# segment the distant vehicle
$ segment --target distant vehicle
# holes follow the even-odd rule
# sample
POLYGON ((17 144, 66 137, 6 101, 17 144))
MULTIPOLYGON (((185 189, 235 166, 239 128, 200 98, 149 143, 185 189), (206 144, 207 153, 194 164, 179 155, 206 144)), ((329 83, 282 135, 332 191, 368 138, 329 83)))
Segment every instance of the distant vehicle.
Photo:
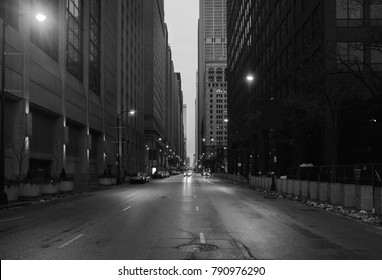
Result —
POLYGON ((145 173, 139 172, 138 173, 134 173, 130 178, 130 183, 134 184, 135 183, 139 183, 143 184, 147 182, 148 182, 148 177, 145 173))
POLYGON ((163 179, 165 177, 163 172, 161 171, 156 171, 152 176, 152 178, 157 179, 163 179))
POLYGON ((202 174, 202 176, 207 177, 209 177, 211 174, 207 171, 203 171, 202 174))
POLYGON ((192 176, 192 172, 190 171, 185 171, 184 173, 184 177, 188 177, 192 176))

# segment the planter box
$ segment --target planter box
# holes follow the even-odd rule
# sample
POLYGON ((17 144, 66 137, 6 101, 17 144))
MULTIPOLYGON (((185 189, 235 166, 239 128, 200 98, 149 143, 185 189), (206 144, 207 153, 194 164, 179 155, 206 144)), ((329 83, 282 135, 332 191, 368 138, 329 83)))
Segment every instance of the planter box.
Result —
POLYGON ((5 188, 5 193, 7 194, 7 198, 8 202, 13 202, 18 201, 19 197, 19 185, 6 185, 5 188))
POLYGON ((102 186, 110 186, 116 184, 116 178, 106 178, 100 177, 102 178, 98 178, 98 184, 102 186))
POLYGON ((333 205, 337 205, 341 203, 341 184, 339 183, 331 183, 329 184, 328 195, 328 199, 329 203, 333 205))
POLYGON ((311 181, 309 185, 309 198, 312 200, 318 200, 319 196, 318 194, 319 182, 315 181, 311 181))
POLYGON ((74 189, 74 181, 70 180, 66 181, 61 181, 58 188, 60 192, 72 192, 74 189))
POLYGON ((41 196, 41 187, 39 184, 23 183, 19 185, 19 197, 30 198, 35 198, 41 196))
POLYGON ((373 186, 365 185, 357 185, 356 188, 355 192, 356 196, 356 209, 359 210, 364 210, 369 211, 373 210, 373 186))
POLYGON ((341 204, 346 208, 354 208, 355 206, 355 185, 353 184, 343 184, 341 187, 341 204))
POLYGON ((46 184, 41 184, 40 189, 41 187, 41 194, 49 194, 47 195, 53 194, 57 194, 59 191, 59 185, 57 184, 48 183, 46 184))

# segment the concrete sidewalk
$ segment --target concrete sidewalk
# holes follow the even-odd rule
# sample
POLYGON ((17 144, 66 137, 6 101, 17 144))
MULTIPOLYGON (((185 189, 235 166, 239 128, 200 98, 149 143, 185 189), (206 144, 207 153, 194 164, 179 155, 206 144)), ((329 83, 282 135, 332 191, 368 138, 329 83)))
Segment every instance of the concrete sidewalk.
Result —
POLYGON ((0 205, 0 210, 3 210, 18 207, 36 204, 45 203, 51 201, 57 200, 60 198, 73 197, 83 195, 81 194, 86 193, 98 191, 107 190, 119 187, 126 187, 130 185, 129 183, 126 183, 119 185, 102 186, 95 184, 89 184, 86 183, 82 184, 75 184, 73 192, 67 192, 59 193, 52 195, 43 195, 39 197, 33 198, 27 198, 19 200, 20 201, 10 202, 5 205, 0 205))

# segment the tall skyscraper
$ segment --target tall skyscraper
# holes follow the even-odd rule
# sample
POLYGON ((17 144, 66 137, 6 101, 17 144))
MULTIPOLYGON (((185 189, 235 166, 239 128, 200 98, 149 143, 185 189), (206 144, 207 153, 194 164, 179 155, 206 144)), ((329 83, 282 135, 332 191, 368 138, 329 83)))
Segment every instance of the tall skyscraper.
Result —
POLYGON ((227 59, 227 39, 226 16, 226 0, 200 0, 200 11, 198 31, 198 83, 197 106, 197 139, 196 148, 198 159, 202 165, 213 170, 219 170, 224 164, 225 160, 225 151, 227 144, 227 75, 226 71, 227 59))

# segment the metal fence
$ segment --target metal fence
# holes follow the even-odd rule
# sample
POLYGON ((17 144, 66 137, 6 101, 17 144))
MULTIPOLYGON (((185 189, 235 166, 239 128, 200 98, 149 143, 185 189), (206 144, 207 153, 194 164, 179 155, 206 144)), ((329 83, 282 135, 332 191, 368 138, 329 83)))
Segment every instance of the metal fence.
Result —
POLYGON ((358 164, 354 165, 324 166, 303 167, 293 168, 287 169, 287 177, 290 179, 294 179, 315 181, 344 183, 348 184, 355 183, 361 185, 365 185, 382 186, 382 164, 358 164))

